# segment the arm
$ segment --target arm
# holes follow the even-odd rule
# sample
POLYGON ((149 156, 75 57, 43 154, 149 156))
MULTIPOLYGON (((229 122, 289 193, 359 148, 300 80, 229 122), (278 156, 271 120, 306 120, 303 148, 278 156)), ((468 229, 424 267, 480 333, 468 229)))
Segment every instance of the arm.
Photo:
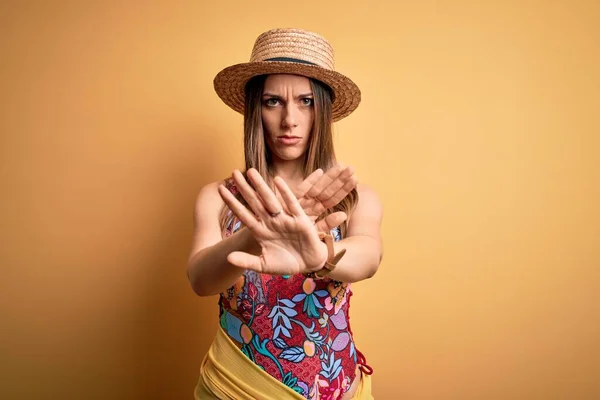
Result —
MULTIPOLYGON (((232 194, 219 182, 214 182, 201 189, 196 201, 194 219, 194 237, 191 253, 188 260, 187 271, 188 278, 193 289, 198 296, 208 296, 223 292, 232 285, 248 266, 243 263, 235 265, 230 262, 236 259, 235 254, 245 253, 249 255, 258 256, 265 251, 264 246, 260 245, 250 230, 245 227, 229 237, 223 239, 219 221, 219 215, 224 205, 223 196, 230 198, 232 194)), ((349 193, 356 185, 353 169, 337 165, 324 174, 320 169, 309 175, 298 188, 298 192, 291 195, 303 198, 303 206, 307 209, 313 225, 317 217, 327 204, 335 205, 349 193), (314 197, 304 198, 307 193, 314 197)), ((328 231, 342 223, 346 218, 345 213, 339 212, 330 215, 316 223, 317 230, 328 231)), ((234 172, 233 177, 237 186, 246 188, 247 194, 251 194, 253 191, 241 174, 234 172)), ((261 176, 255 171, 249 171, 250 175, 254 174, 256 180, 261 176)), ((265 184, 263 190, 271 192, 265 184)), ((282 209, 280 204, 273 209, 282 209)), ((273 193, 273 201, 278 202, 273 193)))
POLYGON ((223 239, 219 223, 219 215, 224 203, 218 191, 219 182, 214 182, 202 188, 196 200, 194 218, 194 234, 192 248, 187 267, 187 275, 193 290, 198 296, 208 296, 220 293, 230 287, 243 272, 245 268, 240 268, 228 262, 227 256, 234 251, 242 251, 256 255, 260 254, 260 248, 250 232, 245 227, 227 238, 223 239))
MULTIPOLYGON (((245 253, 256 256, 260 255, 264 250, 249 229, 245 227, 229 237, 223 239, 219 221, 219 215, 224 205, 223 193, 230 194, 219 181, 205 186, 198 195, 195 206, 194 223, 194 237, 191 253, 188 260, 187 271, 188 279, 195 293, 200 296, 208 296, 220 293, 229 288, 248 266, 244 265, 235 265, 230 262, 236 253, 245 253)), ((355 182, 352 171, 340 167, 326 175, 312 173, 303 183, 303 188, 298 195, 303 196, 309 189, 327 201, 336 203, 355 186, 355 182), (338 188, 334 191, 321 193, 324 187, 338 188)), ((328 231, 342 223, 346 218, 345 213, 338 212, 330 215, 317 223, 317 230, 328 231)), ((236 184, 250 188, 241 175, 234 173, 236 184)), ((318 207, 309 201, 306 205, 311 211, 318 212, 318 207)))
POLYGON ((336 267, 328 276, 332 279, 349 283, 371 278, 377 271, 383 256, 383 247, 380 229, 383 215, 382 205, 376 193, 369 187, 359 184, 357 188, 359 195, 358 203, 348 222, 347 237, 333 244, 336 255, 341 249, 346 249, 346 253, 338 263, 336 267))

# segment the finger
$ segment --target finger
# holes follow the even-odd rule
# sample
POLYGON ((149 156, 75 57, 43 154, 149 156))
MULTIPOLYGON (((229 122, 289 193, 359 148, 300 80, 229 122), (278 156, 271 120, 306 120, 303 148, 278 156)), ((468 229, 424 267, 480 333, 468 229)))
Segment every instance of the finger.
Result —
POLYGON ((264 217, 267 212, 261 200, 256 192, 250 185, 240 171, 235 170, 232 175, 238 190, 246 201, 255 214, 264 217))
POLYGON ((339 174, 337 178, 318 195, 315 197, 319 200, 322 201, 326 200, 332 196, 338 191, 353 177, 354 173, 354 169, 351 167, 347 167, 339 174))
POLYGON ((312 173, 301 183, 297 187, 294 191, 297 198, 301 198, 305 196, 308 191, 315 185, 324 174, 323 170, 319 168, 312 173))
POLYGON ((312 188, 308 191, 306 195, 313 198, 317 197, 320 193, 336 179, 343 169, 343 164, 336 164, 328 170, 312 188))
POLYGON ((331 208, 335 206, 341 202, 352 190, 356 188, 358 180, 354 175, 351 180, 347 181, 345 185, 332 196, 328 199, 322 202, 323 206, 327 209, 331 208))
POLYGON ((225 186, 221 184, 218 188, 219 193, 221 197, 225 203, 234 214, 239 218, 242 223, 250 229, 254 230, 258 223, 258 221, 254 215, 228 190, 225 186))
POLYGON ((242 268, 253 270, 259 272, 263 272, 263 266, 264 260, 262 257, 253 255, 248 253, 236 251, 231 253, 227 256, 227 261, 233 265, 237 267, 242 268))
POLYGON ((304 211, 295 195, 288 186, 282 178, 278 176, 274 178, 274 182, 278 190, 279 190, 284 201, 291 214, 297 216, 304 214, 304 211))
POLYGON ((282 207, 275 194, 271 188, 269 187, 260 174, 256 169, 252 168, 253 169, 248 170, 247 174, 257 191, 267 212, 272 213, 277 213, 282 211, 282 207))
POLYGON ((300 204, 307 214, 307 215, 316 217, 320 215, 326 210, 323 203, 313 198, 304 197, 299 200, 300 204))
POLYGON ((278 188, 275 185, 275 194, 279 203, 284 211, 290 214, 292 213, 290 211, 278 188))
POLYGON ((316 197, 337 178, 344 168, 342 164, 337 164, 329 169, 313 187, 307 192, 307 196, 312 197, 316 197))
POLYGON ((331 214, 316 223, 317 230, 321 232, 328 232, 342 224, 347 218, 347 214, 343 211, 339 211, 331 214))

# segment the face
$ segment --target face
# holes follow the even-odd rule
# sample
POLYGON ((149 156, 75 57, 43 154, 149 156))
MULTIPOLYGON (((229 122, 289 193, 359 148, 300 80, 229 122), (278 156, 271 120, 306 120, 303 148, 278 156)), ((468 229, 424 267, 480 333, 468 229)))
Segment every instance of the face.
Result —
POLYGON ((312 90, 309 79, 304 76, 276 74, 267 77, 264 85, 261 110, 263 127, 267 144, 274 158, 284 161, 296 160, 305 153, 314 121, 314 102, 312 90))

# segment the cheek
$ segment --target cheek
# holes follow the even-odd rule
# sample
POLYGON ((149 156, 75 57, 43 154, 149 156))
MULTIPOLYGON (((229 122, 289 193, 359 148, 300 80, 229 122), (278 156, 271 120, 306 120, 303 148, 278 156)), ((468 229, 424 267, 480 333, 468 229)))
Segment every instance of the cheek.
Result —
POLYGON ((311 132, 314 124, 314 112, 315 111, 311 110, 306 112, 303 116, 304 116, 303 126, 304 126, 307 133, 311 132))
POLYGON ((276 131, 278 124, 278 118, 272 110, 267 111, 269 112, 263 112, 262 114, 262 118, 263 128, 267 134, 271 134, 276 131))

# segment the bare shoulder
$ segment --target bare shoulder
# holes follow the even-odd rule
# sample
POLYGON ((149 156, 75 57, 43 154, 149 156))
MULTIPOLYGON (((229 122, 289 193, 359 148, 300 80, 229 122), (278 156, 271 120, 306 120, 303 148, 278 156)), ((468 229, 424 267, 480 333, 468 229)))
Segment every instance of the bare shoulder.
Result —
POLYGON ((221 198, 218 192, 218 187, 226 182, 222 180, 218 181, 210 182, 201 187, 197 196, 196 200, 196 204, 199 202, 204 202, 213 200, 221 198))
POLYGON ((366 184, 358 183, 356 189, 359 197, 358 202, 356 209, 368 209, 377 214, 382 212, 382 203, 378 194, 372 187, 366 184))
POLYGON ((200 189, 195 201, 194 212, 194 227, 193 244, 191 252, 192 255, 206 247, 214 244, 222 240, 222 234, 219 221, 219 216, 224 204, 218 190, 219 186, 225 181, 215 181, 205 185, 200 189))
POLYGON ((358 193, 358 202, 348 221, 349 235, 353 235, 360 234, 378 237, 383 217, 383 208, 382 203, 378 194, 371 186, 364 184, 358 184, 356 188, 358 193))
POLYGON ((211 182, 205 185, 200 189, 195 202, 195 217, 206 217, 210 214, 217 216, 224 203, 218 191, 218 187, 227 183, 223 180, 211 182))
POLYGON ((369 185, 362 183, 358 183, 356 187, 359 196, 365 196, 372 199, 379 201, 379 197, 377 193, 374 188, 373 188, 369 185))

